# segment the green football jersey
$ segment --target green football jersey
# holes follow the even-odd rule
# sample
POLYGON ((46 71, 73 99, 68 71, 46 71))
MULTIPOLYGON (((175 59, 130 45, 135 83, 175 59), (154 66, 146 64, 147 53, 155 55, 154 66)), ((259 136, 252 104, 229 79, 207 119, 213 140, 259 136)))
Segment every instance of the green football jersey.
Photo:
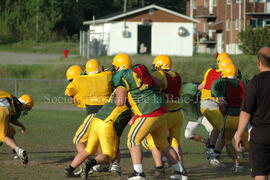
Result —
POLYGON ((114 101, 114 93, 113 93, 110 98, 108 102, 101 108, 95 116, 97 118, 104 121, 113 121, 114 123, 114 127, 118 136, 120 137, 124 129, 128 123, 132 116, 132 113, 129 107, 126 105, 120 107, 115 104, 114 101))
POLYGON ((145 115, 150 113, 158 109, 163 106, 165 106, 165 100, 161 95, 159 91, 149 87, 147 85, 143 84, 141 79, 140 78, 135 72, 130 69, 125 69, 127 70, 122 70, 114 74, 112 79, 114 87, 117 88, 117 87, 121 87, 125 88, 128 93, 128 100, 135 115, 145 115))
MULTIPOLYGON (((211 91, 213 97, 224 97, 226 101, 226 89, 229 87, 226 87, 226 79, 224 78, 220 78, 213 83, 211 91)), ((227 110, 227 115, 232 116, 239 116, 240 112, 240 108, 241 107, 237 108, 228 107, 227 110)), ((240 82, 239 79, 227 79, 231 85, 231 86, 235 87, 239 87, 240 86, 239 83, 240 82)), ((242 81, 245 87, 246 87, 247 83, 248 82, 243 79, 240 81, 242 81)))

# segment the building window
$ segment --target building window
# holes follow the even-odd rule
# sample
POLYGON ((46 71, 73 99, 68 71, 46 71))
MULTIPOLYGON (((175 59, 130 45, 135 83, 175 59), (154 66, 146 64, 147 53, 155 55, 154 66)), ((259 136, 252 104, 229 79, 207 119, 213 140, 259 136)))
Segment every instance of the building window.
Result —
POLYGON ((239 4, 241 3, 241 0, 236 0, 236 3, 239 4))
POLYGON ((154 15, 155 11, 153 8, 149 10, 149 15, 154 15))
POLYGON ((226 20, 226 31, 229 31, 231 27, 231 25, 230 20, 226 20))
POLYGON ((250 23, 253 28, 262 27, 263 27, 263 19, 259 18, 260 19, 251 19, 250 23))
POLYGON ((232 4, 232 0, 226 0, 227 4, 232 4))
POLYGON ((217 0, 213 0, 213 6, 215 6, 216 8, 217 4, 217 0))
POLYGON ((204 0, 204 6, 206 9, 209 5, 209 0, 204 0))
POLYGON ((239 19, 236 19, 235 22, 235 30, 240 30, 240 23, 239 19))
POLYGON ((249 0, 249 2, 262 3, 266 2, 268 0, 249 0))
POLYGON ((193 9, 196 9, 196 0, 191 0, 193 1, 192 5, 193 3, 193 9))

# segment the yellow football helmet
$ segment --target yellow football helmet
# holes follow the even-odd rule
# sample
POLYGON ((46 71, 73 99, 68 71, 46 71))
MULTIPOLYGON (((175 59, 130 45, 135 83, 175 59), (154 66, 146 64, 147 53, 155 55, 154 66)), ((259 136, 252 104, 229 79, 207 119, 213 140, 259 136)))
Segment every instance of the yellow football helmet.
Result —
POLYGON ((79 65, 73 65, 69 67, 66 72, 66 76, 67 80, 70 80, 68 81, 72 80, 77 77, 81 75, 79 74, 81 74, 83 70, 82 69, 79 65))
POLYGON ((98 60, 94 59, 89 59, 91 60, 88 60, 85 66, 86 72, 88 74, 95 74, 100 72, 101 70, 102 69, 100 64, 98 60))
POLYGON ((228 53, 224 52, 223 52, 219 54, 217 58, 217 63, 219 63, 222 59, 226 58, 230 58, 230 55, 228 53))
POLYGON ((228 57, 229 58, 224 58, 219 61, 218 64, 219 71, 221 71, 221 73, 223 69, 228 65, 234 64, 232 59, 228 57))
POLYGON ((221 73, 222 73, 222 77, 229 78, 233 78, 237 77, 237 68, 234 64, 230 64, 226 66, 225 66, 221 73))
POLYGON ((117 71, 125 69, 128 69, 132 67, 132 61, 129 55, 122 53, 118 54, 114 57, 112 64, 115 68, 117 71))
POLYGON ((172 62, 170 57, 166 55, 160 55, 158 56, 157 56, 154 60, 152 64, 153 64, 155 70, 170 70, 172 67, 172 62))
POLYGON ((23 104, 25 104, 23 105, 27 108, 25 109, 31 109, 33 107, 34 103, 34 102, 31 96, 27 94, 22 95, 19 99, 19 101, 23 104))

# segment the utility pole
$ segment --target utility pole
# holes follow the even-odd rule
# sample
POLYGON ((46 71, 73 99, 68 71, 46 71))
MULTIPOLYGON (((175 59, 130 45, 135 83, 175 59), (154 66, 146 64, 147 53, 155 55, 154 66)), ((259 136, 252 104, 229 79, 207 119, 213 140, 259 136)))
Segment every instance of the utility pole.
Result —
POLYGON ((142 0, 141 3, 142 3, 142 7, 146 6, 145 5, 145 4, 144 0, 142 0))
MULTIPOLYGON (((127 0, 124 0, 124 5, 123 12, 125 16, 127 9, 127 0)), ((125 31, 127 26, 126 25, 126 20, 124 16, 124 29, 125 31)))

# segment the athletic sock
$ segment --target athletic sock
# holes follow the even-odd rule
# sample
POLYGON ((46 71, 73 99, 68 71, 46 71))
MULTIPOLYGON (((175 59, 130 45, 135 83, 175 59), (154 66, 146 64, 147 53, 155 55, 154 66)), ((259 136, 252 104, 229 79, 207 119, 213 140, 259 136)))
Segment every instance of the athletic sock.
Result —
POLYGON ((72 172, 76 169, 70 165, 69 164, 68 170, 69 168, 69 172, 70 171, 72 172))
POLYGON ((181 163, 179 162, 171 166, 176 170, 174 171, 183 172, 183 168, 184 169, 181 163))
POLYGON ((157 166, 159 167, 154 167, 157 169, 164 169, 164 166, 157 166))
POLYGON ((15 154, 17 154, 15 150, 16 149, 12 149, 12 152, 15 154))
POLYGON ((143 173, 143 165, 141 164, 134 164, 133 167, 135 171, 139 173, 143 173))

